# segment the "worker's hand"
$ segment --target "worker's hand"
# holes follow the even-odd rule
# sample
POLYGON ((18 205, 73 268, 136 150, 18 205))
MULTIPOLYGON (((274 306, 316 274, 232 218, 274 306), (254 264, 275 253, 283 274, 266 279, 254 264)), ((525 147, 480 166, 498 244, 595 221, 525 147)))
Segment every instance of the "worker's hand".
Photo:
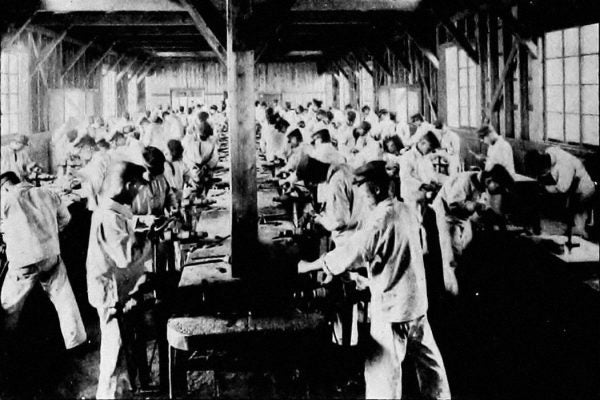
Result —
POLYGON ((445 265, 443 268, 443 275, 445 288, 448 293, 454 296, 458 295, 459 290, 458 286, 458 282, 455 273, 455 268, 451 265, 445 265))
POLYGON ((300 274, 310 272, 317 270, 322 269, 322 265, 319 261, 319 260, 312 262, 301 260, 298 264, 298 273, 300 274))

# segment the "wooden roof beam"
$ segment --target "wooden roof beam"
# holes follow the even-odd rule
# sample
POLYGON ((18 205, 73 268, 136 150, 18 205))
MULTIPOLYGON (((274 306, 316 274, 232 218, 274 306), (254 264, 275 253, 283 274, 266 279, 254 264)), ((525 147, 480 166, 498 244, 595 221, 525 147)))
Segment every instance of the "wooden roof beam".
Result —
POLYGON ((521 25, 511 13, 507 11, 503 11, 500 15, 502 19, 504 26, 507 27, 514 37, 526 48, 528 53, 535 59, 539 58, 538 57, 537 47, 531 39, 529 34, 525 32, 525 28, 521 25))
POLYGON ((276 22, 271 24, 266 29, 268 37, 266 39, 256 52, 255 63, 256 64, 266 51, 270 47, 279 39, 283 36, 282 34, 286 27, 289 26, 291 14, 291 8, 297 0, 280 0, 276 3, 276 9, 271 11, 270 16, 276 16, 273 18, 276 22))
POLYGON ((373 59, 385 73, 391 77, 393 77, 393 73, 392 70, 383 56, 381 52, 377 51, 377 49, 374 49, 367 47, 366 50, 372 57, 373 59))
POLYGON ((92 75, 101 64, 108 55, 111 54, 113 48, 116 42, 113 42, 109 47, 99 58, 88 72, 86 76, 86 81, 92 75))
POLYGON ((64 13, 59 13, 40 11, 36 13, 32 23, 38 26, 61 26, 70 25, 91 28, 95 27, 146 28, 154 28, 163 26, 176 27, 195 27, 194 21, 190 17, 188 13, 182 10, 178 12, 160 12, 134 11, 111 13, 107 13, 104 11, 83 11, 64 13))
POLYGON ((23 25, 8 37, 4 38, 3 39, 1 43, 1 49, 5 49, 10 47, 20 36, 30 24, 33 18, 34 17, 30 17, 23 25))
POLYGON ((121 62, 122 61, 125 59, 126 55, 122 53, 112 65, 110 65, 107 71, 108 72, 115 70, 121 62))
POLYGON ((488 115, 491 115, 495 111, 501 96, 503 87, 506 83, 507 76, 514 65, 519 45, 518 41, 514 39, 510 53, 506 59, 499 83, 494 92, 491 99, 490 107, 488 111, 488 115))
POLYGON ((477 50, 473 47, 464 33, 460 31, 457 27, 448 17, 442 16, 441 19, 442 24, 455 39, 462 48, 467 54, 475 63, 479 64, 479 58, 477 50))
POLYGON ((365 70, 373 77, 374 77, 374 73, 372 69, 371 69, 361 53, 356 51, 350 53, 352 54, 352 55, 365 70))
POLYGON ((49 44, 45 47, 43 51, 38 58, 30 76, 31 78, 38 70, 49 57, 56 48, 63 40, 67 34, 68 30, 69 29, 65 30, 56 38, 49 44))
POLYGON ((224 47, 212 30, 210 28, 202 16, 189 0, 180 0, 182 8, 187 11, 201 34, 217 56, 220 62, 224 65, 226 65, 226 51, 224 47))
POLYGON ((133 66, 137 61, 137 58, 135 58, 122 69, 117 75, 115 79, 116 84, 117 83, 130 71, 133 66))
POLYGON ((63 71, 61 75, 61 80, 69 72, 84 55, 85 53, 95 41, 97 39, 95 38, 80 48, 67 65, 67 66, 63 71))
POLYGON ((431 65, 433 65, 435 69, 439 69, 440 62, 436 54, 435 50, 426 44, 412 28, 407 28, 409 29, 404 29, 404 31, 412 41, 420 52, 430 61, 431 65))

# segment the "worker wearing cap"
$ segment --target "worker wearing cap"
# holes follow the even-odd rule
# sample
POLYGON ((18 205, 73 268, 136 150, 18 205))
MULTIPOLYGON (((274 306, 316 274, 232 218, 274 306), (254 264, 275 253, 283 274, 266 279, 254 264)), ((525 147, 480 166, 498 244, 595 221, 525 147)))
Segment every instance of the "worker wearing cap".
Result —
POLYGON ((44 188, 36 187, 21 181, 13 171, 0 174, 1 206, 0 218, 1 228, 6 246, 6 254, 8 262, 8 271, 1 290, 1 304, 6 313, 5 324, 10 331, 16 328, 21 310, 30 292, 39 282, 56 309, 65 346, 68 349, 78 346, 86 340, 86 333, 72 289, 68 279, 65 266, 60 256, 59 233, 70 221, 70 214, 58 195, 44 188))
POLYGON ((331 164, 344 164, 346 161, 346 157, 333 145, 330 133, 328 129, 322 129, 312 134, 312 142, 313 146, 312 157, 324 163, 331 164))
POLYGON ((401 133, 401 138, 405 147, 408 148, 415 146, 426 133, 434 130, 434 126, 430 123, 424 120, 423 114, 417 113, 410 117, 411 121, 410 126, 406 127, 401 133), (410 135, 413 128, 415 130, 414 134, 410 135))
POLYGON ((472 221, 482 216, 487 212, 491 212, 490 196, 498 195, 510 189, 513 184, 513 179, 503 166, 495 165, 490 171, 468 172, 457 173, 451 177, 443 184, 432 205, 436 213, 436 219, 438 228, 444 278, 446 288, 450 293, 458 294, 458 285, 454 272, 457 265, 457 260, 473 238, 472 221))
POLYGON ((447 127, 442 119, 439 119, 434 122, 434 132, 440 141, 440 148, 436 154, 445 158, 448 164, 448 175, 452 176, 460 171, 462 167, 462 162, 460 154, 460 149, 461 141, 458 134, 447 127))
POLYGON ((12 138, 8 145, 1 148, 0 173, 12 171, 22 180, 26 178, 35 164, 31 158, 28 147, 29 145, 29 139, 27 135, 19 134, 12 138))
POLYGON ((100 319, 101 342, 100 347, 100 367, 96 398, 101 399, 114 399, 120 390, 131 390, 131 385, 127 377, 124 377, 124 387, 119 387, 119 369, 123 343, 121 330, 117 316, 118 306, 126 306, 130 294, 135 291, 145 275, 144 262, 150 258, 150 242, 135 236, 131 203, 146 183, 143 177, 145 169, 139 165, 123 162, 112 164, 107 177, 106 197, 92 215, 89 243, 86 265, 87 275, 88 299, 91 305, 96 308, 100 319))
POLYGON ((527 167, 544 187, 545 191, 550 194, 566 194, 571 196, 571 202, 570 206, 574 214, 574 226, 573 233, 587 237, 585 225, 591 211, 593 197, 596 192, 595 184, 580 159, 557 146, 553 146, 545 149, 543 153, 533 150, 527 153, 525 160, 527 167))
POLYGON ((191 134, 187 134, 182 141, 183 149, 184 147, 183 159, 186 164, 190 174, 192 184, 196 187, 196 192, 198 196, 206 194, 209 189, 208 183, 212 177, 213 171, 217 166, 219 161, 218 145, 213 138, 213 131, 210 125, 205 122, 201 122, 196 125, 197 132, 191 134))
POLYGON ((336 276, 355 266, 367 265, 371 295, 370 307, 372 347, 365 361, 366 398, 389 399, 402 397, 402 363, 407 352, 413 352, 421 393, 425 398, 450 399, 449 386, 442 358, 433 336, 427 317, 428 306, 423 256, 419 240, 417 219, 411 208, 389 196, 388 191, 389 180, 385 170, 385 161, 374 161, 355 171, 359 188, 373 206, 365 219, 364 224, 342 245, 313 262, 301 261, 298 266, 299 273, 321 270, 336 276))
POLYGON ((415 206, 425 198, 426 193, 430 190, 432 185, 437 183, 437 180, 430 154, 439 148, 439 141, 433 132, 426 132, 417 143, 416 145, 400 157, 400 172, 401 194, 402 199, 410 205, 415 206))
POLYGON ((492 125, 485 125, 477 130, 479 137, 488 147, 486 156, 476 155, 474 156, 480 161, 485 161, 484 169, 488 171, 495 165, 501 165, 513 176, 515 176, 515 171, 513 153, 512 147, 503 136, 499 135, 492 125))

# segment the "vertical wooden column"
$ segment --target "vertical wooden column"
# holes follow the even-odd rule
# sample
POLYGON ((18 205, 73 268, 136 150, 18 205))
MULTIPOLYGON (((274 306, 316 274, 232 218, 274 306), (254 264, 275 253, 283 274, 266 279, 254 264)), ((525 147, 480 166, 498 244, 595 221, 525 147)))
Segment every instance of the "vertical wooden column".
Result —
POLYGON ((480 104, 481 110, 487 110, 488 108, 487 92, 492 93, 489 87, 488 64, 488 41, 487 18, 487 14, 480 12, 477 16, 477 33, 478 47, 479 61, 480 83, 480 104))
MULTIPOLYGON (((490 66, 489 70, 490 74, 490 93, 494 93, 499 84, 499 69, 498 65, 499 61, 498 48, 498 20, 496 15, 490 12, 488 24, 489 30, 488 29, 489 39, 489 52, 490 66)), ((492 109, 490 117, 491 123, 498 132, 499 130, 499 112, 492 109)))
POLYGON ((237 277, 248 276, 255 261, 258 232, 255 126, 254 103, 254 51, 248 46, 243 33, 243 16, 249 13, 249 0, 227 0, 226 6, 227 18, 227 75, 229 102, 229 120, 232 204, 231 210, 232 248, 231 258, 233 275, 237 277))
POLYGON ((505 125, 505 133, 506 137, 515 138, 514 109, 514 68, 507 64, 512 46, 512 35, 508 27, 503 24, 502 29, 503 38, 502 42, 503 46, 503 58, 509 69, 506 78, 504 85, 504 103, 505 125))
POLYGON ((520 92, 520 124, 521 126, 520 139, 525 140, 529 140, 529 66, 529 55, 525 45, 521 44, 519 47, 519 70, 520 92))

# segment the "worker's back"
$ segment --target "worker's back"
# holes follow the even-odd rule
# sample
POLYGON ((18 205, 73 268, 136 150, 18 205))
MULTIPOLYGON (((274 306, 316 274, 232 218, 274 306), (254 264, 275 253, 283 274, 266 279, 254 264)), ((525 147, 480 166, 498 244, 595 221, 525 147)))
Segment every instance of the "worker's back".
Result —
POLYGON ((28 183, 20 183, 13 187, 9 192, 2 195, 2 228, 7 248, 7 257, 9 262, 19 266, 29 265, 60 254, 58 232, 68 223, 70 216, 67 210, 62 206, 59 196, 43 188, 35 187, 28 183))

